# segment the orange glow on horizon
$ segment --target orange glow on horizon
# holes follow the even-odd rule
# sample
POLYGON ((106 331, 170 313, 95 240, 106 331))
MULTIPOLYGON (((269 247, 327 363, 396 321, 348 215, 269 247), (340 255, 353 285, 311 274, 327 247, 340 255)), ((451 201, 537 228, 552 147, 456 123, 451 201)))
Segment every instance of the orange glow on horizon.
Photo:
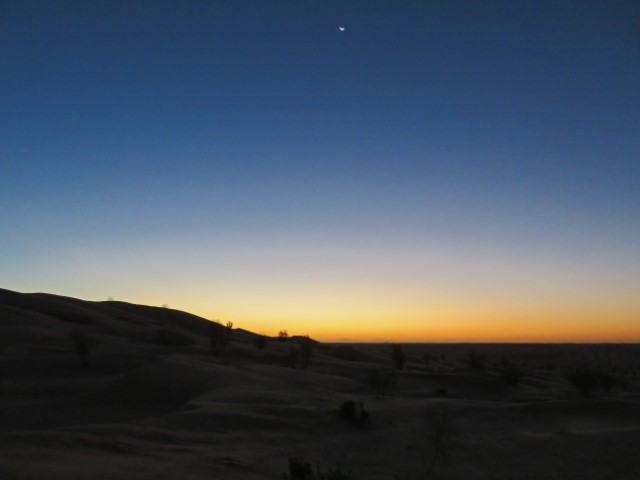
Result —
MULTIPOLYGON (((535 262, 492 263, 489 258, 469 256, 468 260, 483 263, 467 270, 455 265, 463 263, 457 256, 451 272, 407 258, 401 268, 381 263, 375 268, 364 260, 347 264, 353 250, 333 262, 306 264, 301 260, 290 264, 270 251, 263 265, 255 258, 237 254, 238 264, 198 266, 196 257, 181 270, 175 265, 166 266, 150 260, 146 265, 155 273, 152 282, 143 276, 133 276, 117 284, 119 290, 114 291, 114 283, 106 280, 97 299, 94 286, 79 294, 75 285, 65 293, 101 301, 109 296, 129 302, 150 305, 168 304, 173 308, 192 313, 211 320, 230 321, 238 328, 274 336, 284 328, 292 335, 308 335, 322 341, 486 342, 640 342, 640 299, 637 295, 639 285, 630 268, 607 271, 593 266, 593 272, 587 268, 554 263, 536 268, 535 262), (238 269, 251 263, 250 275, 238 269)), ((124 266, 115 259, 112 266, 116 274, 124 266)), ((314 258, 311 252, 304 251, 300 258, 314 258)), ((71 265, 85 265, 87 262, 75 261, 71 265)))
POLYGON ((387 341, 412 342, 437 342, 574 343, 640 343, 640 327, 634 316, 617 316, 616 321, 611 320, 604 325, 597 316, 583 315, 573 316, 550 315, 543 318, 520 314, 512 314, 503 318, 490 315, 478 315, 470 319, 456 318, 452 315, 436 321, 436 316, 419 321, 409 318, 402 319, 397 316, 357 317, 348 317, 318 319, 314 316, 305 320, 301 317, 284 315, 259 320, 233 315, 225 315, 220 319, 234 321, 234 326, 254 332, 275 336, 280 329, 287 329, 290 335, 307 335, 321 341, 383 342, 387 341))
POLYGON ((285 328, 291 335, 306 335, 325 341, 393 341, 480 342, 640 342, 640 302, 631 283, 596 282, 584 284, 522 280, 503 283, 483 282, 426 282, 422 284, 368 277, 358 281, 350 279, 297 283, 287 280, 260 278, 248 281, 231 278, 209 283, 203 282, 178 288, 173 285, 163 293, 156 285, 137 286, 131 301, 153 305, 169 303, 171 307, 207 318, 233 322, 235 327, 270 336, 285 328))

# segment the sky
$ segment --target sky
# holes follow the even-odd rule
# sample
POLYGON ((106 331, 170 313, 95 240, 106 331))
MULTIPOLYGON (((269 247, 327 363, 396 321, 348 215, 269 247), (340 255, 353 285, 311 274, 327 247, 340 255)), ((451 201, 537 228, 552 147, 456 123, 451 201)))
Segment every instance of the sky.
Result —
POLYGON ((23 292, 47 292, 98 301, 112 299, 175 308, 272 336, 282 329, 324 340, 427 341, 640 341, 640 7, 634 1, 390 1, 368 0, 70 1, 0 0, 0 287, 23 292))

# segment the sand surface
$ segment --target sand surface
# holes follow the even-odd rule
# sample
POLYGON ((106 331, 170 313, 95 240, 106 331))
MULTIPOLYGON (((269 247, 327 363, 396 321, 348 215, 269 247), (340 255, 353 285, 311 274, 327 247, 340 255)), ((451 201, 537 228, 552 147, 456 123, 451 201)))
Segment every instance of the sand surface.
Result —
POLYGON ((0 479, 88 479, 282 479, 288 472, 288 458, 299 456, 325 470, 338 464, 356 480, 399 479, 640 479, 640 347, 636 345, 486 345, 430 344, 401 345, 408 360, 383 398, 377 398, 371 383, 371 371, 390 376, 393 369, 390 344, 333 345, 313 343, 308 368, 291 364, 290 349, 298 351, 305 340, 294 336, 286 342, 271 338, 259 349, 253 333, 238 329, 228 332, 204 319, 180 311, 114 301, 92 302, 44 294, 23 294, 0 289, 0 479), (567 377, 581 368, 607 375, 585 396, 567 377), (339 416, 338 407, 348 401, 362 402, 371 421, 362 423, 339 416), (212 330, 227 339, 224 347, 211 348, 212 330), (84 364, 74 337, 89 345, 84 364), (447 440, 439 443, 433 437, 444 430, 447 440), (472 350, 480 360, 474 367, 468 355, 472 350))

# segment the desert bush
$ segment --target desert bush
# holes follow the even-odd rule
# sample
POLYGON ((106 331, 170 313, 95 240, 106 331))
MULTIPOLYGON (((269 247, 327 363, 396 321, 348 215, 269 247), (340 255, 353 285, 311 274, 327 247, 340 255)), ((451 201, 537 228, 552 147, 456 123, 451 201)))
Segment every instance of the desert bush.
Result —
POLYGON ((193 338, 187 334, 176 330, 166 329, 161 329, 156 332, 154 339, 155 343, 162 346, 174 347, 191 346, 194 342, 193 338))
POLYGON ((94 347, 94 342, 92 338, 88 336, 83 332, 77 330, 73 330, 70 334, 74 349, 79 358, 81 362, 83 367, 89 367, 89 357, 94 347))
POLYGON ((376 398, 383 399, 390 391, 397 382, 397 373, 393 370, 388 371, 378 370, 369 370, 365 378, 365 382, 371 389, 376 397, 376 398))
POLYGON ((467 366, 472 369, 481 370, 485 369, 486 363, 486 356, 479 354, 473 350, 470 350, 467 355, 467 366))
POLYGON ((448 410, 444 407, 430 408, 427 413, 427 434, 428 442, 433 453, 432 459, 427 466, 426 455, 423 458, 423 464, 426 474, 430 475, 437 463, 441 460, 447 464, 449 461, 449 457, 454 438, 454 428, 452 424, 448 410))
POLYGON ((354 480, 350 473, 342 472, 339 465, 334 468, 330 467, 327 472, 323 472, 317 468, 317 480, 354 480))
POLYGON ((401 346, 394 343, 391 347, 391 353, 392 363, 395 369, 399 370, 403 370, 405 366, 406 362, 406 355, 401 346))
POLYGON ((232 321, 227 321, 226 325, 225 326, 225 333, 227 337, 227 339, 230 339, 232 334, 233 326, 234 325, 232 321))
POLYGON ((350 474, 341 472, 339 464, 335 469, 331 468, 326 472, 321 471, 317 464, 315 474, 310 463, 306 461, 303 457, 291 457, 289 460, 289 474, 282 477, 286 480, 353 480, 350 474))
POLYGON ((279 330, 278 339, 279 341, 286 342, 289 338, 289 336, 287 330, 281 330, 280 332, 279 330))
POLYGON ((370 421, 370 416, 368 411, 364 407, 363 403, 352 400, 349 400, 342 403, 338 409, 338 413, 342 419, 349 423, 359 427, 364 427, 369 425, 370 421))
POLYGON ((255 337, 254 336, 253 344, 257 349, 263 350, 266 346, 268 341, 266 336, 262 334, 260 334, 255 337))
POLYGON ((349 400, 342 403, 338 409, 338 412, 341 417, 345 419, 351 419, 356 416, 357 407, 358 403, 352 400, 349 400))
POLYGON ((308 366, 313 352, 313 342, 308 335, 301 339, 298 349, 299 350, 298 355, 299 363, 301 368, 305 370, 308 366))
POLYGON ((314 475, 313 470, 311 464, 302 457, 292 457, 288 459, 289 467, 289 475, 285 475, 284 478, 288 480, 314 480, 314 475))

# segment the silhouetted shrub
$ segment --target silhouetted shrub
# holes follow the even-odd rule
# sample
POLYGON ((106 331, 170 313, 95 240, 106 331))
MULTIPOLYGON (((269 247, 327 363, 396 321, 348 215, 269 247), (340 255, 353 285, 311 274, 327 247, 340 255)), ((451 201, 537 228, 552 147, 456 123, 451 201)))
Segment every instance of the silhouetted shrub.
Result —
POLYGON ((228 341, 231 338, 233 329, 233 322, 229 321, 226 324, 225 329, 225 333, 227 337, 228 341))
POLYGON ((298 355, 300 367, 305 370, 308 366, 313 352, 313 342, 308 335, 301 339, 298 349, 299 351, 298 355))
POLYGON ((342 403, 339 408, 338 412, 341 417, 345 419, 349 419, 353 418, 356 414, 357 404, 354 400, 349 400, 342 403))
POLYGON ((365 382, 371 389, 376 397, 376 398, 383 399, 390 391, 397 382, 397 373, 393 370, 388 371, 378 370, 369 370, 365 378, 365 382))
POLYGON ((291 457, 289 460, 289 474, 282 477, 286 480, 353 480, 350 474, 341 472, 339 464, 335 469, 331 468, 326 472, 322 472, 317 465, 315 475, 310 463, 306 461, 303 457, 291 457))
POLYGON ((317 480, 354 480, 350 473, 342 472, 338 464, 335 469, 330 467, 326 473, 321 471, 317 468, 317 480))
POLYGON ((514 386, 519 384, 522 377, 522 371, 514 366, 509 366, 501 370, 500 375, 502 379, 505 383, 509 385, 514 386))
POLYGON ((338 414, 347 422, 359 427, 364 427, 369 425, 370 421, 370 416, 368 412, 364 407, 363 403, 352 400, 349 400, 342 403, 338 409, 338 414))
POLYGON ((314 480, 314 475, 312 467, 310 463, 306 461, 303 457, 292 457, 288 459, 289 467, 289 476, 285 475, 284 478, 290 480, 314 480))
POLYGON ((396 344, 391 345, 391 349, 392 348, 391 352, 392 362, 394 367, 398 370, 403 370, 405 366, 406 362, 406 355, 401 346, 396 344))
POLYGON ((194 343, 194 339, 187 334, 176 330, 165 329, 161 329, 156 332, 154 339, 154 342, 159 345, 163 346, 176 347, 189 346, 194 343))
POLYGON ((289 338, 289 336, 287 330, 281 330, 280 332, 279 330, 278 339, 279 341, 286 342, 289 338))
POLYGON ((75 330, 70 334, 74 349, 76 353, 81 361, 83 367, 89 367, 89 358, 90 354, 94 347, 94 342, 92 338, 88 336, 83 332, 75 330))
POLYGON ((479 354, 473 350, 470 350, 467 355, 467 363, 468 367, 472 369, 483 370, 486 365, 486 356, 479 354))
POLYGON ((255 347, 261 350, 265 348, 267 344, 267 340, 268 341, 266 336, 262 334, 259 334, 254 338, 253 343, 255 347))

